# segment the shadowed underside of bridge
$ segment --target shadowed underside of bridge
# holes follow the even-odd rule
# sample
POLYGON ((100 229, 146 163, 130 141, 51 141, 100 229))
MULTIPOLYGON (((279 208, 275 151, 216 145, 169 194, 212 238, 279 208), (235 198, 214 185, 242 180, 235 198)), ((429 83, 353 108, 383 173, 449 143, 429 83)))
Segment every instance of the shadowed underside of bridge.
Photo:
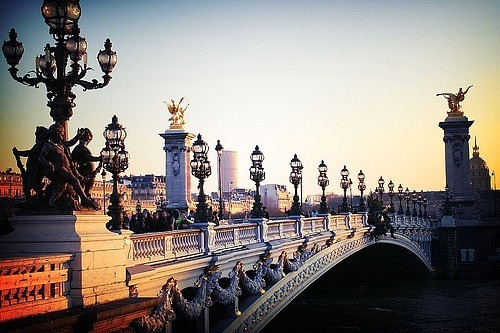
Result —
POLYGON ((373 238, 365 234, 360 234, 323 249, 307 260, 297 271, 289 272, 278 282, 265 288, 266 292, 262 295, 253 295, 245 297, 240 303, 241 316, 234 318, 224 318, 213 326, 209 331, 214 332, 259 332, 281 311, 296 297, 309 286, 323 276, 332 278, 331 283, 342 283, 348 288, 361 281, 366 285, 376 281, 385 279, 389 280, 405 277, 429 276, 433 273, 430 261, 419 246, 404 236, 396 234, 395 238, 385 236, 378 238, 373 238), (365 280, 369 276, 371 280, 365 280))

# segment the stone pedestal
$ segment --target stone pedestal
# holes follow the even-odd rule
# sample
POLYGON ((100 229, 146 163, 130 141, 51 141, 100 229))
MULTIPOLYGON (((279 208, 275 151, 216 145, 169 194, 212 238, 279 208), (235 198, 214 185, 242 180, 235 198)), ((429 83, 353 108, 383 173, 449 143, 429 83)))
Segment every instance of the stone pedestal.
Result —
POLYGON ((15 229, 12 233, 0 237, 0 250, 2 257, 27 256, 45 254, 59 254, 68 253, 74 256, 70 263, 70 286, 69 295, 71 302, 70 307, 92 305, 130 297, 126 281, 126 252, 129 248, 131 231, 123 230, 119 233, 108 231, 105 226, 109 220, 109 216, 98 214, 81 214, 75 213, 71 215, 40 215, 18 216, 13 217, 9 220, 15 229))
POLYGON ((443 140, 445 144, 445 156, 446 182, 453 194, 452 204, 457 203, 468 205, 473 202, 473 197, 471 192, 470 179, 469 148, 469 128, 473 123, 473 121, 469 121, 468 118, 461 113, 450 113, 444 122, 440 122, 439 125, 444 131, 444 135, 443 140))
POLYGON ((165 176, 165 180, 167 207, 186 211, 192 206, 190 195, 191 187, 190 156, 191 142, 195 135, 187 132, 182 129, 169 129, 159 135, 165 140, 164 150, 166 155, 165 176))

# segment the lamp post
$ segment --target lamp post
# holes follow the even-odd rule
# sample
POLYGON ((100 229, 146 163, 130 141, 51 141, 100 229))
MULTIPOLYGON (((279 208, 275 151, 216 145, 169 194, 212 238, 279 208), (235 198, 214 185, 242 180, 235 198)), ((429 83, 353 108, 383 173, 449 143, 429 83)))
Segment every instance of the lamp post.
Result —
POLYGON ((320 202, 319 213, 322 214, 327 214, 328 212, 328 206, 326 200, 325 191, 325 187, 329 185, 329 180, 326 173, 327 173, 328 169, 326 164, 325 164, 323 160, 322 160, 318 167, 319 174, 317 182, 318 184, 322 189, 321 204, 320 202))
POLYGON ((298 190, 298 186, 301 182, 302 178, 302 172, 303 166, 301 161, 297 157, 296 153, 293 158, 290 162, 291 171, 289 179, 294 186, 295 192, 291 209, 290 210, 290 215, 297 216, 302 214, 302 208, 299 202, 298 190))
POLYGON ((103 88, 110 82, 111 78, 110 74, 117 62, 116 52, 111 50, 112 44, 108 38, 104 45, 104 50, 100 50, 97 59, 104 74, 102 84, 96 80, 88 81, 83 80, 90 68, 87 64, 87 42, 80 34, 78 23, 81 13, 81 8, 78 0, 44 0, 41 9, 45 22, 49 27, 49 32, 55 40, 55 46, 46 44, 43 54, 35 57, 35 70, 23 76, 18 76, 18 65, 24 52, 23 44, 17 40, 17 32, 12 28, 9 33, 9 40, 3 43, 2 50, 6 60, 10 66, 8 70, 13 79, 24 85, 38 87, 41 83, 46 86, 48 101, 47 105, 50 109, 50 114, 54 121, 64 126, 65 132, 65 140, 68 141, 67 124, 73 113, 75 95, 72 91, 73 86, 78 85, 86 90, 103 88))
POLYGON ((343 170, 342 168, 341 173, 341 177, 340 186, 344 191, 344 195, 342 205, 342 212, 347 213, 349 210, 346 194, 346 192, 349 187, 349 178, 348 180, 349 172, 344 164, 343 170))
POLYGON ((453 197, 453 193, 450 189, 448 185, 449 184, 446 184, 445 189, 445 194, 442 194, 443 199, 445 200, 443 210, 443 215, 452 215, 453 211, 452 213, 450 202, 450 198, 451 200, 453 197))
POLYGON ((142 209, 140 200, 137 200, 136 205, 136 210, 137 214, 141 213, 142 209))
POLYGON ((127 135, 124 127, 118 123, 118 119, 116 115, 113 115, 111 123, 107 125, 103 134, 106 141, 106 146, 102 149, 100 154, 103 166, 103 168, 112 174, 113 184, 113 191, 110 197, 110 203, 107 214, 111 217, 110 226, 112 230, 118 230, 122 228, 124 211, 122 203, 122 197, 118 192, 118 188, 119 174, 127 169, 129 165, 129 155, 125 148, 124 141, 127 135))
POLYGON ((12 176, 13 178, 12 168, 8 168, 6 171, 6 173, 9 177, 9 199, 12 199, 12 183, 13 181, 12 176))
POLYGON ((426 219, 428 218, 427 209, 428 204, 428 200, 427 197, 424 196, 423 201, 424 211, 423 218, 426 219))
POLYGON ((106 215, 106 187, 105 189, 106 182, 105 184, 106 178, 106 174, 107 176, 105 169, 103 168, 101 173, 103 189, 103 214, 106 215))
POLYGON ((411 216, 410 206, 409 201, 410 203, 410 191, 407 186, 405 193, 406 207, 405 216, 411 216))
POLYGON ((401 184, 399 184, 398 189, 398 194, 397 194, 399 202, 398 214, 401 215, 404 213, 402 205, 402 201, 404 197, 403 188, 401 184))
POLYGON ((352 185, 353 183, 350 177, 349 180, 349 184, 350 200, 350 211, 353 212, 353 202, 352 189, 352 185))
POLYGON ((418 216, 416 208, 416 205, 418 200, 416 190, 413 190, 412 195, 411 193, 412 198, 411 200, 413 204, 412 216, 415 217, 417 217, 418 216))
POLYGON ((361 192, 360 197, 359 210, 360 212, 364 212, 366 210, 363 193, 366 188, 366 184, 364 183, 365 177, 365 176, 361 169, 358 175, 359 185, 358 183, 358 188, 360 191, 361 192))
POLYGON ((421 190, 417 197, 417 203, 419 206, 418 217, 421 218, 423 217, 422 212, 423 196, 423 190, 421 190))
POLYGON ((259 192, 260 184, 265 178, 265 173, 262 164, 264 157, 263 153, 260 150, 258 145, 256 145, 255 150, 251 153, 250 158, 252 165, 249 170, 250 174, 250 179, 255 182, 256 186, 256 190, 254 198, 254 202, 253 207, 250 213, 251 218, 260 218, 264 217, 264 213, 262 207, 261 196, 259 192))
POLYGON ((383 205, 383 200, 384 186, 385 182, 381 175, 378 181, 378 193, 380 197, 380 203, 382 207, 383 205))
POLYGON ((221 159, 223 148, 224 147, 220 144, 220 140, 217 140, 217 144, 215 148, 218 158, 218 180, 219 200, 219 208, 218 217, 220 222, 223 218, 223 210, 222 189, 222 180, 221 163, 221 159))
POLYGON ((198 133, 197 140, 192 144, 193 158, 190 163, 192 175, 199 179, 199 190, 198 201, 196 211, 194 217, 194 223, 206 222, 209 220, 208 209, 205 196, 203 187, 204 181, 211 173, 211 168, 210 163, 208 160, 207 155, 209 148, 208 144, 202 140, 202 135, 198 133))
POLYGON ((390 213, 395 213, 394 204, 393 205, 394 188, 394 184, 391 179, 388 185, 389 190, 388 194, 390 199, 390 210, 389 208, 390 213))

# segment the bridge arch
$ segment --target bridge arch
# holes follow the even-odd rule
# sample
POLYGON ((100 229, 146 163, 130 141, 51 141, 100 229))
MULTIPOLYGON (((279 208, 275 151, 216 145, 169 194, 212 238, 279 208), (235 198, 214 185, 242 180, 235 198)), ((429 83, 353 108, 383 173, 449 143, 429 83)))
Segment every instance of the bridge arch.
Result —
POLYGON ((322 250, 308 260, 296 271, 290 272, 274 285, 268 287, 265 294, 250 297, 239 304, 242 311, 241 317, 233 318, 231 323, 222 321, 216 325, 215 331, 232 332, 259 332, 298 295, 327 272, 347 259, 371 247, 380 246, 401 248, 413 257, 432 274, 433 271, 430 260, 417 244, 404 235, 396 234, 394 238, 385 236, 377 238, 373 238, 366 234, 346 239, 322 250))

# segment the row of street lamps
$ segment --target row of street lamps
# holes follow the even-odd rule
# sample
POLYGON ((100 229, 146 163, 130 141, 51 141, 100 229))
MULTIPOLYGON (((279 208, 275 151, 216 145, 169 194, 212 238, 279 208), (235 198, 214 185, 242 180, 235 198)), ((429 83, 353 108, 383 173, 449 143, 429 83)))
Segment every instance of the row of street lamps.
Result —
MULTIPOLYGON (((192 174, 199 179, 199 191, 196 217, 195 222, 207 221, 207 206, 203 187, 204 181, 211 173, 210 163, 207 158, 208 146, 199 133, 198 138, 194 143, 192 149, 194 155, 191 164, 192 174)), ((414 190, 412 194, 408 188, 404 192, 401 184, 397 187, 399 203, 398 214, 410 216, 427 218, 427 207, 428 201, 422 192, 418 193, 414 190), (406 202, 406 211, 403 210, 403 198, 406 202), (410 211, 410 200, 413 205, 413 211, 410 211), (416 205, 420 206, 417 213, 416 205)), ((264 156, 257 145, 250 156, 252 164, 249 170, 251 180, 255 182, 256 188, 253 207, 250 214, 251 218, 261 218, 265 216, 259 191, 260 184, 266 178, 263 166, 264 156)), ((302 181, 303 165, 296 153, 289 164, 291 168, 289 180, 294 187, 294 194, 292 204, 289 212, 293 217, 303 214, 302 206, 298 193, 298 187, 302 181)), ((319 174, 317 182, 322 192, 319 214, 328 214, 328 205, 326 200, 325 189, 330 183, 327 174, 328 168, 322 159, 318 167, 319 174)), ((347 189, 352 187, 352 181, 349 177, 349 171, 345 165, 340 172, 341 176, 340 187, 345 191, 340 211, 344 213, 352 211, 352 207, 347 200, 347 189)), ((223 216, 221 166, 221 158, 223 147, 218 139, 216 149, 218 157, 218 165, 219 177, 218 181, 219 197, 219 207, 218 216, 221 220, 223 216)), ((357 176, 359 182, 360 200, 358 208, 360 212, 367 211, 363 193, 366 189, 364 174, 361 169, 357 176)), ((396 213, 393 200, 395 194, 394 189, 395 185, 391 180, 388 184, 388 195, 390 199, 389 213, 396 213)), ((375 192, 379 199, 381 206, 383 206, 383 199, 385 180, 380 176, 375 192)))

